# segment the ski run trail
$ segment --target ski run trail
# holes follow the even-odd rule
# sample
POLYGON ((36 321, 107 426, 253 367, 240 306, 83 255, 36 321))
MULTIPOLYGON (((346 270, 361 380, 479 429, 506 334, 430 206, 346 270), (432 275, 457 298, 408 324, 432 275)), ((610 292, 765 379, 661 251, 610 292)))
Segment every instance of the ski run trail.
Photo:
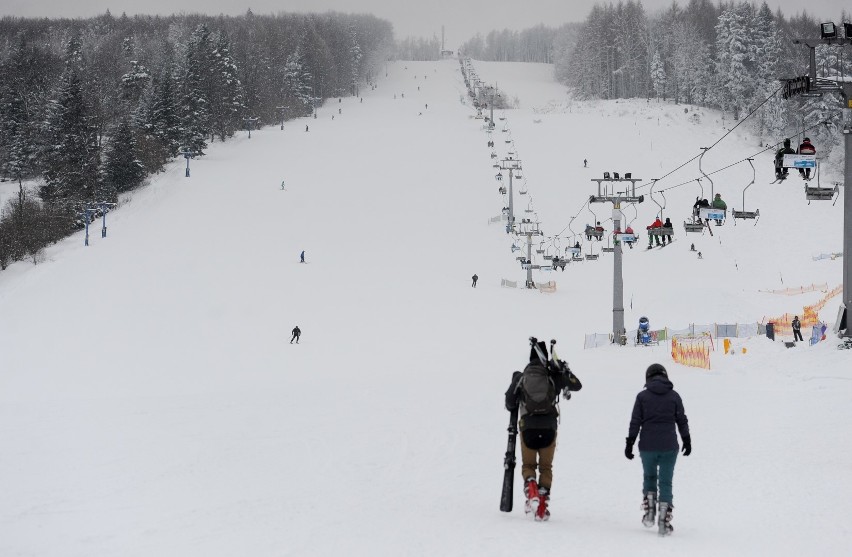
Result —
MULTIPOLYGON (((612 321, 612 255, 569 265, 564 272, 534 272, 535 281, 556 280, 556 293, 501 287, 501 279, 525 280, 502 224, 487 224, 503 208, 485 132, 466 97, 458 61, 398 62, 362 98, 329 99, 314 118, 295 120, 212 145, 184 178, 184 159, 176 160, 107 217, 108 238, 93 223, 89 248, 80 232, 48 249, 40 264, 17 262, 0 275, 0 556, 510 556, 546 553, 580 555, 848 555, 852 542, 851 352, 837 350, 838 339, 791 349, 762 337, 734 340, 735 356, 713 351, 710 371, 675 364, 668 345, 583 348, 585 334, 609 332, 612 321), (559 352, 582 381, 584 389, 562 403, 550 522, 538 523, 523 515, 519 449, 514 513, 498 512, 508 417, 502 401, 512 373, 528 363, 529 336, 557 339, 559 352), (641 463, 622 456, 631 410, 649 363, 662 362, 686 406, 694 447, 691 457, 679 457, 674 479, 674 536, 663 539, 641 526, 641 463), (287 343, 296 324, 303 330, 300 345, 287 343)), ((659 211, 644 185, 645 202, 624 214, 642 238, 624 254, 625 322, 629 331, 644 314, 655 329, 714 323, 754 323, 816 303, 822 291, 784 297, 769 290, 842 281, 841 259, 812 257, 842 251, 842 202, 806 202, 798 175, 772 187, 772 153, 755 156, 756 182, 746 193, 746 209, 760 208, 760 221, 727 222, 710 234, 685 235, 682 224, 700 190, 697 160, 658 183, 657 190, 687 182, 654 197, 675 224, 675 244, 646 252, 645 228, 659 211)), ((714 143, 734 123, 709 109, 651 101, 576 101, 554 80, 547 65, 474 63, 481 77, 518 101, 518 108, 497 112, 496 150, 501 158, 513 147, 522 161, 527 195, 514 194, 518 217, 536 216, 545 235, 569 235, 597 219, 611 232, 611 204, 584 205, 603 171, 630 172, 648 184, 714 143)), ((706 154, 703 170, 714 171, 762 150, 744 124, 706 154)), ((738 209, 752 172, 745 162, 713 176, 714 189, 738 209)), ((831 298, 820 315, 832 326, 840 297, 831 298)))

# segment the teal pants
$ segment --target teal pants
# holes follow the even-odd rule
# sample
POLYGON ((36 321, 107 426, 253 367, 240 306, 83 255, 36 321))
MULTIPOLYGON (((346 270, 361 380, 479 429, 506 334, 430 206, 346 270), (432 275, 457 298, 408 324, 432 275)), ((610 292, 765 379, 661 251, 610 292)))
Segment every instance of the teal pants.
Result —
POLYGON ((661 502, 673 503, 672 486, 672 482, 675 465, 678 454, 677 450, 672 451, 640 451, 640 456, 642 461, 644 474, 643 493, 651 491, 657 493, 659 484, 658 500, 661 502))

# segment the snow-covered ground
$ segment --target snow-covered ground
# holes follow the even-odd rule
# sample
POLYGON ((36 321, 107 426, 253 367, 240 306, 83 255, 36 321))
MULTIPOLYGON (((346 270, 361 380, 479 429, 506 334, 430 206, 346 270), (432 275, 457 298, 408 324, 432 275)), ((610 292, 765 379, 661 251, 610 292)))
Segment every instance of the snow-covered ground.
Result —
MULTIPOLYGON (((0 555, 75 556, 108 555, 523 555, 534 547, 580 555, 845 555, 852 544, 852 451, 846 442, 851 408, 850 352, 835 350, 836 341, 790 349, 762 338, 737 341, 748 353, 712 354, 712 372, 673 364, 668 346, 582 349, 584 333, 608 331, 611 325, 611 254, 536 278, 558 282, 556 294, 501 288, 499 279, 524 280, 501 226, 485 224, 503 208, 481 123, 458 98, 465 92, 456 60, 437 63, 399 62, 365 98, 326 103, 315 119, 291 122, 212 146, 186 180, 181 159, 108 217, 109 237, 94 234, 87 249, 80 233, 49 249, 43 264, 16 263, 0 275, 0 555), (585 387, 563 406, 549 524, 534 524, 519 508, 509 515, 497 511, 508 415, 501 405, 512 371, 526 365, 529 335, 555 339, 585 387), (622 456, 627 423, 648 364, 664 363, 689 415, 695 451, 675 469, 675 536, 662 540, 640 526, 641 465, 622 456), (287 343, 296 324, 304 331, 299 346, 287 343)), ((665 214, 675 222, 676 243, 662 250, 628 249, 623 260, 627 327, 646 314, 654 327, 756 321, 815 302, 820 293, 789 297, 759 291, 841 280, 840 260, 813 261, 811 255, 841 251, 842 203, 806 202, 798 176, 773 186, 770 153, 755 158, 758 179, 746 194, 747 208, 760 208, 761 220, 714 228, 715 236, 684 236, 682 225, 699 190, 697 181, 665 192, 665 214), (704 259, 688 251, 693 241, 704 259)), ((647 180, 664 175, 725 134, 720 114, 704 109, 641 101, 577 103, 553 82, 542 93, 543 66, 483 64, 480 73, 519 99, 521 108, 503 113, 523 164, 529 195, 516 198, 517 209, 534 208, 545 234, 567 236, 595 218, 611 229, 609 206, 583 207, 602 171, 628 172, 647 180)), ((704 170, 715 170, 761 150, 756 140, 738 129, 704 157, 704 170)), ((715 190, 738 209, 752 170, 744 163, 714 176, 715 190)), ((660 182, 657 191, 699 176, 696 162, 660 182)), ((659 208, 647 198, 632 225, 642 233, 659 208)), ((838 308, 834 298, 822 315, 831 324, 838 308)), ((495 134, 501 157, 511 147, 495 134)))

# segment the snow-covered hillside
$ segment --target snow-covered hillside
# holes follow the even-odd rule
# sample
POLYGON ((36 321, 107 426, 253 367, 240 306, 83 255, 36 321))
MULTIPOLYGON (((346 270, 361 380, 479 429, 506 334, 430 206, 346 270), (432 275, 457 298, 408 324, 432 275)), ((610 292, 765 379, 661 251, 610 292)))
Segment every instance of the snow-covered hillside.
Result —
MULTIPOLYGON (((485 132, 465 96, 458 61, 395 63, 375 90, 321 107, 318 118, 295 121, 212 146, 185 179, 181 159, 108 217, 109 237, 94 234, 88 248, 79 233, 47 251, 44 264, 16 263, 0 275, 0 555, 77 556, 102 555, 520 555, 531 545, 582 555, 844 555, 852 543, 847 517, 852 513, 852 451, 844 441, 852 415, 849 352, 835 350, 836 341, 787 349, 762 337, 738 341, 736 357, 713 352, 711 372, 674 364, 668 346, 582 349, 584 333, 609 331, 612 317, 612 255, 534 278, 558 282, 555 294, 500 287, 500 279, 524 280, 502 225, 486 223, 503 208, 485 132), (508 418, 502 400, 512 372, 526 364, 529 335, 558 339, 561 352, 585 387, 562 407, 550 523, 535 524, 518 508, 510 515, 497 511, 508 418), (640 526, 641 464, 623 458, 623 445, 634 397, 643 385, 646 366, 662 362, 684 400, 693 433, 693 455, 679 458, 674 483, 674 537, 663 540, 640 526), (287 343, 296 324, 304 331, 300 345, 287 343)), ((761 220, 714 228, 714 235, 684 236, 682 224, 699 192, 697 162, 658 183, 665 192, 665 214, 675 222, 676 243, 662 250, 628 249, 623 258, 627 328, 646 314, 654 327, 757 321, 816 302, 821 293, 790 297, 760 291, 817 283, 840 284, 840 261, 811 256, 841 250, 842 203, 806 202, 798 176, 772 186, 771 154, 762 154, 745 204, 760 209, 761 220)), ((573 102, 559 85, 529 86, 544 81, 542 66, 482 64, 480 74, 520 101, 520 109, 502 112, 523 165, 529 195, 515 199, 518 209, 533 208, 546 235, 568 236, 596 218, 611 230, 609 206, 583 207, 603 171, 630 172, 650 182, 714 143, 732 123, 705 109, 649 102, 573 102)), ((757 140, 738 129, 704 157, 708 173, 762 150, 757 140)), ((739 207, 752 171, 744 163, 712 177, 730 207, 739 207)), ((641 233, 660 209, 647 198, 632 225, 641 233)), ((836 298, 822 312, 830 325, 837 311, 836 298)), ((512 146, 496 133, 500 156, 512 146)))

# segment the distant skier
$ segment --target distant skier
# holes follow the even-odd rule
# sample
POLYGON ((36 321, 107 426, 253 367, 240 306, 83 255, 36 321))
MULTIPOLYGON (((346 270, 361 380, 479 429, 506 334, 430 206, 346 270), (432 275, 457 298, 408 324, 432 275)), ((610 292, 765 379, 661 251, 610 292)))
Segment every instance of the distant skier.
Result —
POLYGON ((798 316, 795 316, 792 322, 792 328, 794 335, 794 342, 799 341, 804 341, 801 332, 801 323, 798 316))
POLYGON ((309 126, 307 125, 306 124, 305 132, 308 132, 309 130, 309 126))
POLYGON ((579 391, 583 386, 564 361, 548 361, 542 363, 539 352, 547 359, 547 345, 530 338, 534 345, 530 351, 529 363, 522 372, 514 371, 511 383, 505 395, 505 404, 508 411, 519 407, 519 428, 521 435, 522 471, 527 499, 526 511, 534 513, 536 520, 548 520, 550 515, 547 505, 551 493, 552 479, 552 465, 555 452, 559 413, 556 405, 559 393, 564 390, 566 399, 570 397, 570 391, 579 391), (536 468, 540 474, 536 481, 536 468))
POLYGON ((291 345, 292 344, 294 340, 298 345, 300 339, 301 331, 297 324, 297 326, 292 330, 292 337, 290 341, 291 345))
POLYGON ((478 279, 478 275, 476 274, 475 273, 472 277, 472 287, 475 288, 478 279))
POLYGON ((588 163, 587 159, 584 159, 583 164, 584 162, 584 168, 588 167, 587 166, 587 161, 588 163))
POLYGON ((673 530, 671 525, 673 504, 672 480, 679 448, 675 428, 679 431, 683 442, 683 454, 688 457, 691 453, 691 439, 687 419, 681 397, 674 389, 663 366, 656 363, 647 367, 645 389, 637 395, 634 406, 626 440, 625 455, 630 460, 634 459, 633 446, 640 433, 639 450, 644 472, 643 491, 643 508, 645 512, 642 521, 645 527, 653 526, 657 509, 656 504, 659 498, 659 511, 658 532, 660 536, 670 535, 673 530))
POLYGON ((795 154, 795 152, 791 146, 791 140, 788 138, 783 141, 783 147, 777 150, 775 157, 775 175, 777 180, 784 180, 788 175, 788 168, 783 167, 783 159, 785 154, 795 154))
MULTIPOLYGON (((811 155, 815 155, 815 147, 811 143, 809 138, 805 137, 800 145, 798 149, 798 154, 811 155)), ((801 176, 806 180, 810 179, 811 168, 800 168, 799 171, 801 176)))
POLYGON ((300 263, 305 263, 305 252, 306 251, 302 250, 300 256, 300 263))

